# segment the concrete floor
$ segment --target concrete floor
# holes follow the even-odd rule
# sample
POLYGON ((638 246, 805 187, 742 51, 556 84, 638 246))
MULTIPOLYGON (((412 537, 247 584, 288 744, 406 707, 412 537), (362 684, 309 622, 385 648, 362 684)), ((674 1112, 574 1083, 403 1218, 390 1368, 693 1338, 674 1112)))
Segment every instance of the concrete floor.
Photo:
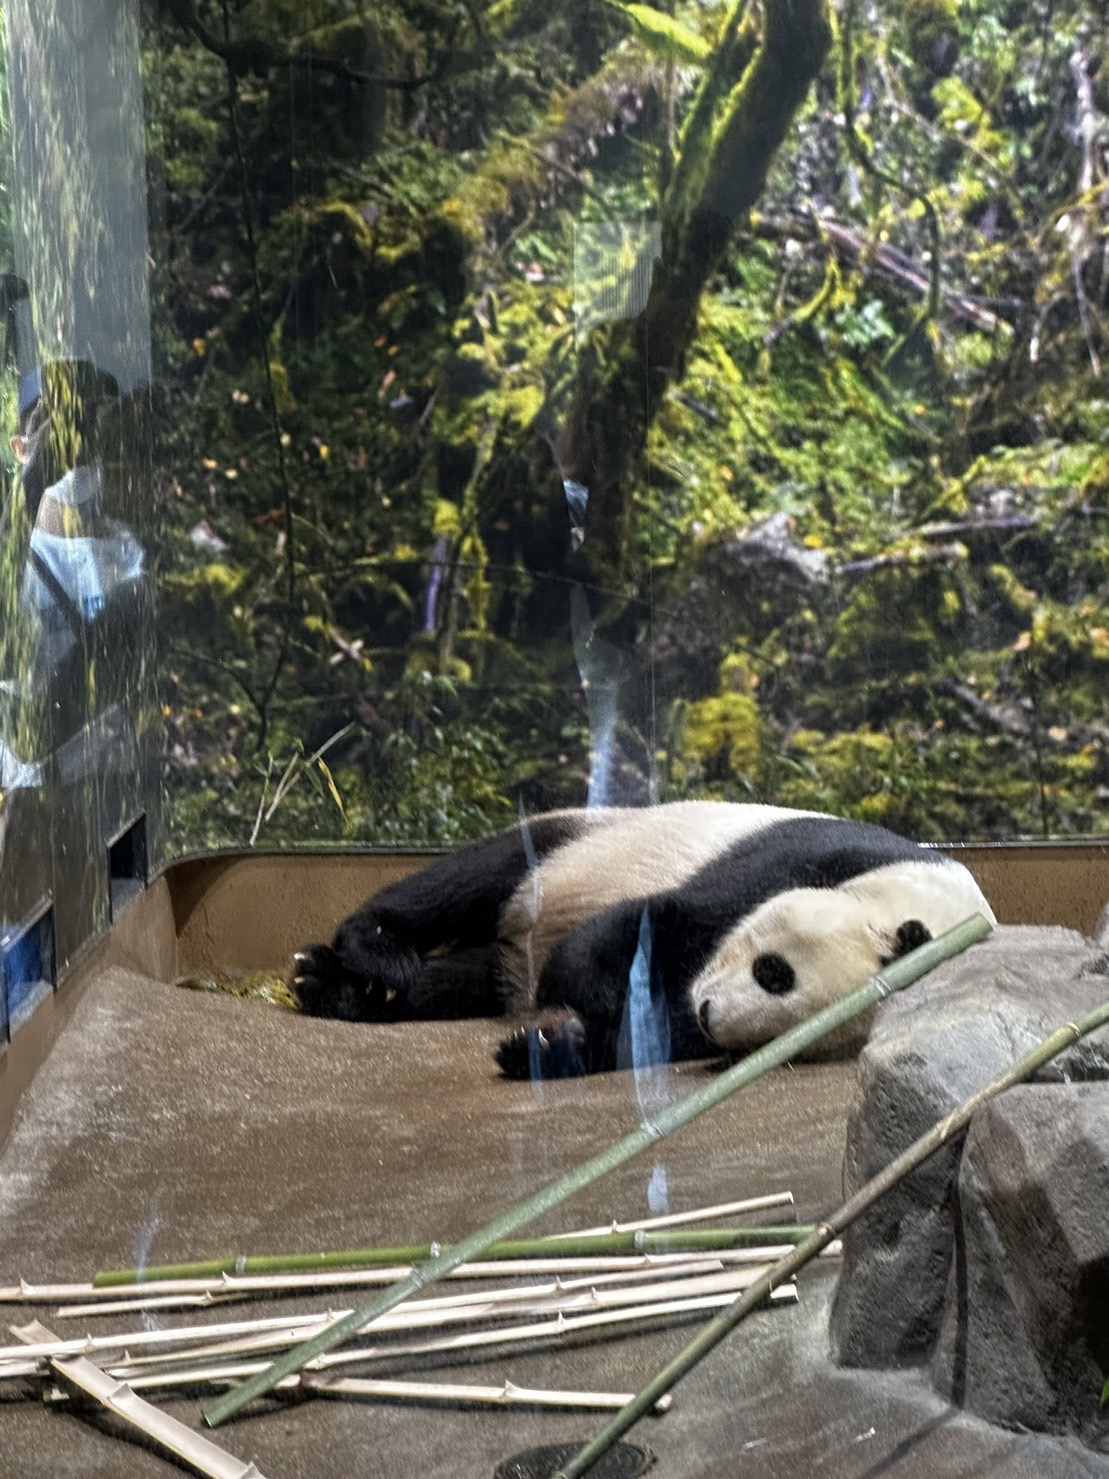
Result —
MULTIPOLYGON (((500 1080, 489 1057, 500 1027, 490 1022, 368 1027, 309 1020, 267 1005, 187 991, 115 963, 93 971, 18 1107, 0 1162, 0 1282, 87 1279, 98 1268, 214 1256, 457 1239, 637 1126, 635 1084, 629 1073, 534 1087, 500 1080)), ((656 1474, 686 1479, 714 1476, 936 1479, 1109 1477, 1109 1461, 1078 1446, 992 1428, 953 1411, 912 1374, 842 1373, 826 1361, 826 1312, 837 1269, 826 1261, 801 1275, 799 1304, 756 1314, 682 1383, 666 1416, 644 1420, 628 1437, 657 1455, 656 1474)), ((777 1072, 551 1214, 536 1233, 646 1214, 647 1183, 664 1172, 674 1209, 791 1188, 801 1221, 836 1206, 852 1065, 818 1065, 777 1072)), ((293 1403, 266 1400, 211 1436, 269 1479, 489 1479, 503 1459, 533 1446, 587 1441, 605 1421, 601 1415, 528 1409, 441 1409, 320 1397, 293 1403)), ((0 1388, 0 1474, 6 1479, 149 1479, 180 1471, 103 1419, 42 1405, 8 1383, 0 1388)), ((457 1366, 456 1380, 636 1390, 686 1343, 695 1325, 457 1366)), ((677 1097, 704 1082, 712 1067, 693 1063, 671 1072, 668 1092, 677 1097)), ((200 1400, 166 1402, 173 1415, 199 1426, 200 1400)), ((51 1318, 54 1311, 7 1307, 8 1324, 51 1318)), ((231 1318, 225 1306, 200 1318, 231 1318)))

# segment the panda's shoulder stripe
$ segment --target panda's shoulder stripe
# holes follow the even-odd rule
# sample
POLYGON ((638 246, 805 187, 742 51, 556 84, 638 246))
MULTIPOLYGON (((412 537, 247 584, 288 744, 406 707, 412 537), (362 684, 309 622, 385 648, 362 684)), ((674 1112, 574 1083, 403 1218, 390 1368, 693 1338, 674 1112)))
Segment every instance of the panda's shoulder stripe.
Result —
POLYGON ((889 863, 908 860, 941 864, 944 856, 876 825, 816 814, 787 816, 733 843, 667 896, 670 909, 699 921, 702 927, 722 933, 776 894, 798 887, 831 888, 889 863))

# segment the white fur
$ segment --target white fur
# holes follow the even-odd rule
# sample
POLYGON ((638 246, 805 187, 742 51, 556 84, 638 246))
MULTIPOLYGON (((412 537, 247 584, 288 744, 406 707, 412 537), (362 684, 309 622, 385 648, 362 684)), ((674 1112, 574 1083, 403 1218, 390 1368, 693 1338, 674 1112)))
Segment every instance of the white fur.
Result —
POLYGON ((558 939, 605 908, 681 885, 736 841, 782 821, 812 813, 760 804, 683 801, 646 808, 606 808, 583 812, 586 834, 563 845, 533 869, 506 906, 500 922, 505 978, 513 983, 522 1007, 532 1001, 540 973, 558 939))
MULTIPOLYGON (((771 898, 729 931, 690 988, 691 1004, 695 1013, 707 1002, 707 1027, 713 1041, 722 1048, 737 1049, 764 1043, 859 987, 890 956, 899 924, 918 919, 935 937, 977 911, 996 924, 992 911, 968 870, 947 858, 941 862, 900 861, 874 869, 835 888, 791 890, 771 898), (797 983, 792 992, 771 995, 754 980, 751 967, 757 957, 770 952, 783 956, 796 971, 797 983)), ((864 1041, 871 1014, 866 1014, 829 1036, 817 1051, 843 1053, 864 1041)))

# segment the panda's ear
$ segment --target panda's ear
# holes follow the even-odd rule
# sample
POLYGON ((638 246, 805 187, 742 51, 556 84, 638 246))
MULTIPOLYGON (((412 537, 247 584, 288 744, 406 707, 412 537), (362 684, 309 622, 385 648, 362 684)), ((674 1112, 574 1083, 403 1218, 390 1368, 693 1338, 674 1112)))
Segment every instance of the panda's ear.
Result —
POLYGON ((901 923, 898 927, 894 939, 891 953, 883 957, 881 963, 883 967, 909 953, 932 938, 932 934, 920 920, 911 919, 901 923))

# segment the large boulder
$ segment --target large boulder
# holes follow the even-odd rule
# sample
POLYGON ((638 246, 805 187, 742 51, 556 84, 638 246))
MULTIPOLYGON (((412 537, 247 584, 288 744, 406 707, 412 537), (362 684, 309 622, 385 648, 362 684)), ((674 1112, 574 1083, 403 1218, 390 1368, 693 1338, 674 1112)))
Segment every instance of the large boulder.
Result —
POLYGON ((807 548, 796 540, 790 518, 778 512, 741 534, 730 533, 705 539, 682 563, 675 577, 673 593, 659 603, 651 654, 660 686, 690 699, 703 698, 718 688, 720 660, 739 638, 760 640, 816 598, 828 581, 828 557, 824 552, 807 548))
POLYGON ((1076 1435, 1093 1444, 1109 1431, 1099 1398, 1109 1369, 1109 1083, 1020 1086, 986 1106, 971 1123, 959 1173, 955 1250, 941 1335, 932 1368, 935 1386, 954 1401, 1000 1425, 1076 1435))
MULTIPOLYGON (((1109 996, 1109 955, 1074 931, 1040 927, 1004 927, 882 1007, 859 1061, 857 1097, 849 1118, 844 1192, 852 1194, 912 1142, 1062 1024, 1091 1012, 1109 996)), ((958 1225, 956 1194, 961 1144, 946 1146, 845 1232, 844 1259, 830 1321, 835 1357, 845 1365, 871 1367, 925 1363, 933 1354, 944 1318, 958 1225)), ((1103 1030, 1069 1049, 1038 1075, 1042 1083, 1109 1079, 1109 1030, 1103 1030)), ((1109 1196, 1103 1159, 1101 1182, 1089 1186, 1104 1224, 1109 1225, 1109 1196)))

